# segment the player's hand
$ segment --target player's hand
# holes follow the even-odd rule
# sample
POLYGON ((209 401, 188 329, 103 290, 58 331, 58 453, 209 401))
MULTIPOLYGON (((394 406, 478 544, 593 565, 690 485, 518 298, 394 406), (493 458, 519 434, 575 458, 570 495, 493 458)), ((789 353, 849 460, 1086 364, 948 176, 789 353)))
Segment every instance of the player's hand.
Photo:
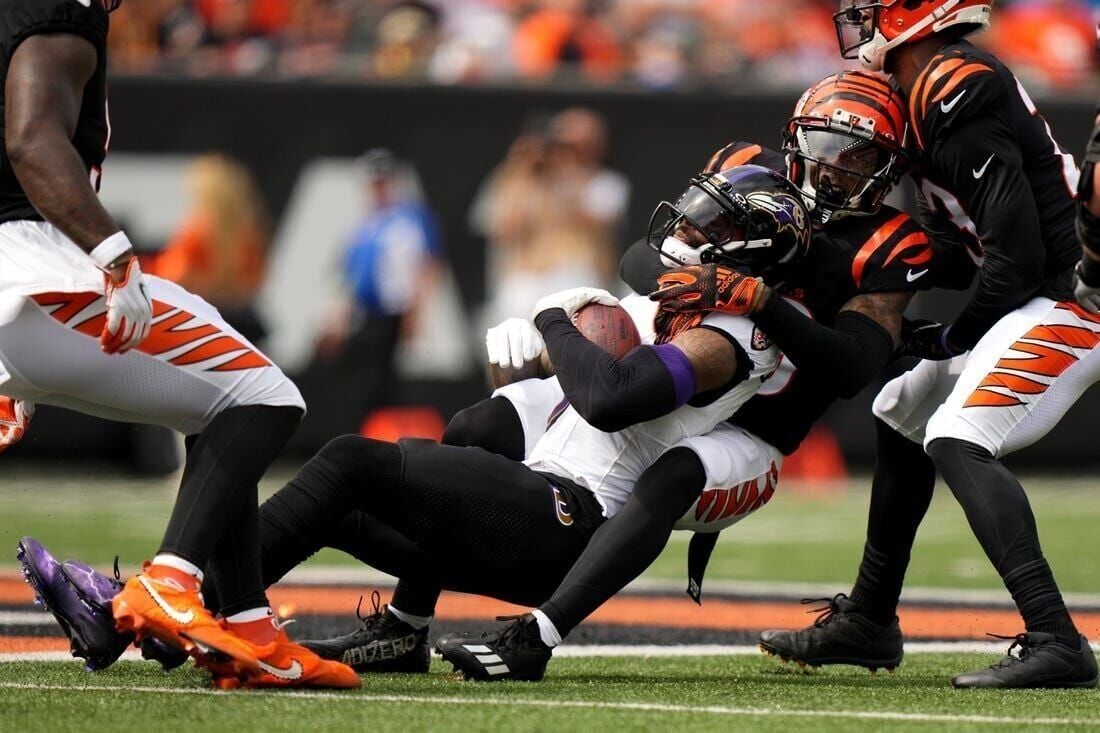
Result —
POLYGON ((544 348, 544 342, 541 335, 531 322, 520 318, 510 318, 498 325, 489 329, 486 334, 486 349, 489 363, 504 368, 511 367, 519 369, 529 362, 539 358, 544 348))
POLYGON ((677 312, 691 312, 716 310, 742 317, 756 311, 765 294, 765 287, 761 279, 746 276, 731 268, 713 264, 693 265, 672 269, 658 277, 659 289, 649 295, 650 299, 659 302, 662 310, 677 312))
POLYGON ((532 313, 532 322, 544 311, 556 308, 562 308, 570 319, 580 310, 587 305, 594 303, 609 306, 614 306, 618 304, 619 300, 605 290, 587 287, 581 287, 561 291, 544 297, 537 302, 532 313))
POLYGON ((1074 272, 1074 288, 1076 300, 1086 310, 1092 313, 1100 313, 1100 282, 1089 284, 1087 275, 1083 272, 1082 263, 1078 263, 1074 272))
POLYGON ((34 404, 32 403, 7 397, 0 397, 0 454, 20 441, 26 432, 34 412, 34 404))
POLYGON ((903 322, 903 342, 900 351, 902 355, 937 361, 950 359, 966 351, 951 344, 949 337, 950 326, 936 322, 924 320, 903 322))
POLYGON ((136 258, 131 257, 127 262, 105 274, 107 311, 107 320, 100 337, 102 350, 109 354, 122 354, 139 345, 149 335, 152 318, 152 303, 147 291, 143 276, 136 258))

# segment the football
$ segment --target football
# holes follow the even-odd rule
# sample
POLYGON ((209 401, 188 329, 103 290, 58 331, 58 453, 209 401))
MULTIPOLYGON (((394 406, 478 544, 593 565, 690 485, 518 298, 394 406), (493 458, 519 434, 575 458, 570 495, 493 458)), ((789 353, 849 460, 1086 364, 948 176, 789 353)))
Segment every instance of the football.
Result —
POLYGON ((579 331, 588 339, 619 359, 641 344, 639 332, 627 311, 618 305, 611 306, 592 303, 578 310, 574 317, 574 322, 579 331))

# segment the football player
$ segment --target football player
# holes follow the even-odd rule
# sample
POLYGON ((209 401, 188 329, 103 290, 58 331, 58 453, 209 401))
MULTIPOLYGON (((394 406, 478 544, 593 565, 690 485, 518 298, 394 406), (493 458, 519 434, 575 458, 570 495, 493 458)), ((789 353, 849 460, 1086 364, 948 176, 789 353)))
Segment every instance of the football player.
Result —
MULTIPOLYGON (((21 438, 36 403, 56 405, 111 419, 165 425, 189 435, 187 465, 164 539, 153 560, 114 599, 113 621, 121 632, 151 637, 207 660, 210 651, 226 656, 254 683, 280 675, 279 684, 358 686, 358 677, 345 665, 329 662, 294 644, 274 625, 259 569, 256 483, 297 426, 305 408, 297 389, 275 366, 203 301, 169 282, 143 275, 128 238, 96 198, 110 133, 106 91, 108 15, 120 0, 25 0, 0 4, 0 89, 4 112, 0 134, 0 434, 0 449, 21 438), (216 581, 227 623, 218 623, 203 605, 199 590, 205 571, 216 581), (293 680, 285 679, 288 668, 298 671, 293 680)), ((63 624, 76 624, 84 608, 71 585, 51 583, 63 573, 59 564, 33 542, 19 549, 27 578, 63 624)), ((74 648, 94 666, 103 661, 78 638, 74 648)))
MULTIPOLYGON (((879 76, 863 73, 841 73, 814 86, 800 100, 785 132, 790 176, 811 208, 815 229, 809 255, 771 273, 757 286, 734 270, 713 262, 666 273, 652 249, 638 244, 624 258, 622 276, 638 293, 660 289, 654 295, 670 313, 715 307, 748 314, 785 353, 780 369, 758 394, 730 419, 731 427, 755 440, 712 454, 688 450, 666 453, 649 471, 620 513, 601 527, 553 596, 521 623, 523 634, 508 630, 444 637, 438 649, 468 676, 483 679, 507 679, 508 673, 489 674, 471 648, 488 647, 514 671, 544 669, 553 647, 583 619, 645 569, 658 555, 686 509, 695 529, 708 529, 698 518, 721 518, 739 511, 738 497, 772 494, 783 456, 794 451, 826 408, 837 399, 856 394, 882 371, 900 338, 903 311, 916 290, 938 284, 957 285, 958 281, 941 275, 927 237, 909 216, 882 204, 886 195, 906 169, 906 117, 899 94, 879 76), (756 477, 761 464, 771 469, 765 477, 756 477), (743 490, 716 491, 730 485, 743 490)), ((690 591, 697 599, 703 568, 716 534, 697 534, 689 551, 690 591)), ((498 393, 510 398, 526 432, 532 425, 524 381, 498 393)), ((706 198, 682 199, 674 209, 694 219, 705 219, 706 198)), ((779 165, 783 158, 753 145, 735 144, 723 154, 767 155, 779 165)), ((881 666, 896 666, 901 657, 884 660, 881 666)))
MULTIPOLYGON (((745 318, 697 312, 685 316, 659 313, 656 303, 637 297, 629 309, 644 344, 618 360, 582 336, 571 319, 587 303, 614 304, 618 301, 602 291, 582 287, 542 298, 532 316, 565 399, 523 463, 479 448, 412 441, 391 444, 348 435, 331 442, 261 508, 264 579, 272 583, 325 545, 340 548, 373 566, 427 587, 483 594, 522 604, 544 602, 606 518, 614 516, 631 495, 646 468, 668 453, 686 449, 749 399, 777 366, 778 353, 745 318)), ((796 189, 783 177, 759 166, 745 166, 699 178, 691 190, 706 189, 716 204, 706 219, 679 218, 665 226, 663 246, 683 258, 705 256, 763 271, 772 263, 795 261, 805 254, 810 238, 809 216, 796 189)), ((426 630, 418 631, 415 611, 408 608, 394 616, 408 632, 399 645, 404 657, 389 669, 427 668, 426 630)), ((515 677, 537 679, 545 665, 533 671, 514 670, 515 677)), ((344 654, 349 661, 371 661, 344 654)), ((753 439, 737 436, 742 446, 753 439)))
MULTIPOLYGON (((1024 620, 1026 631, 1016 636, 1008 657, 988 669, 955 676, 955 687, 1095 687, 1098 667, 1089 645, 1073 623, 1040 546, 1033 514, 1022 486, 1000 461, 1002 457, 1043 437, 1100 373, 1100 319, 1074 301, 1073 270, 1080 258, 1074 227, 1078 170, 1011 71, 994 56, 971 45, 965 37, 987 27, 993 4, 988 0, 846 0, 835 19, 843 55, 889 73, 906 94, 912 126, 922 225, 935 241, 970 255, 980 269, 977 290, 966 307, 951 324, 927 324, 913 331, 905 351, 925 360, 885 386, 873 405, 876 416, 907 439, 923 447, 965 511, 969 524, 1010 592, 1024 620)), ((762 644, 781 655, 813 664, 837 662, 859 663, 902 650, 894 613, 915 532, 928 506, 934 483, 933 465, 897 447, 901 459, 879 469, 887 477, 875 483, 864 556, 851 598, 837 597, 825 619, 799 632, 764 632, 762 644)))

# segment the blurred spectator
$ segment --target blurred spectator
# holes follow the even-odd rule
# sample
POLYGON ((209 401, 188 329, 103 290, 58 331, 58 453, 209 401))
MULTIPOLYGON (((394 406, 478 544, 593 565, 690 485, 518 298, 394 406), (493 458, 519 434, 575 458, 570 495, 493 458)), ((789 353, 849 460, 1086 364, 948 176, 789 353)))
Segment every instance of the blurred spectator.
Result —
POLYGON ((191 200, 191 208, 176 234, 152 263, 151 271, 158 276, 174 281, 219 308, 227 322, 253 342, 263 337, 264 331, 252 305, 264 275, 266 253, 270 240, 269 218, 251 174, 238 162, 226 156, 213 154, 199 157, 191 165, 187 174, 187 187, 191 200))
POLYGON ((1094 66, 1097 39, 1093 11, 1084 0, 1022 0, 1002 9, 993 27, 989 40, 997 52, 1016 72, 1023 81, 1039 90, 1046 88, 1068 90, 1080 87, 1089 77, 1094 66))
MULTIPOLYGON (((544 83, 558 80, 595 85, 626 83, 659 90, 705 86, 723 89, 758 85, 796 90, 821 77, 824 69, 842 69, 832 19, 839 0, 380 0, 129 0, 112 17, 111 48, 113 69, 135 74, 242 75, 268 74, 426 80, 453 85, 513 79, 544 83)), ((991 35, 976 38, 979 44, 993 43, 1023 79, 1057 89, 1074 89, 1096 68, 1092 19, 1100 10, 1100 0, 1001 0, 996 6, 991 35)))
POLYGON ((484 317, 491 324, 513 316, 528 317, 535 301, 547 293, 584 284, 609 287, 614 277, 616 239, 629 199, 629 185, 623 176, 602 166, 608 138, 604 120, 588 109, 576 108, 562 112, 546 123, 524 133, 512 145, 505 159, 491 175, 474 205, 473 224, 488 239, 490 298, 484 317))
POLYGON ((317 347, 318 362, 309 385, 302 385, 308 402, 313 400, 311 384, 319 393, 316 398, 333 403, 332 409, 344 416, 344 430, 357 431, 366 413, 384 403, 392 392, 393 360, 401 335, 409 331, 422 293, 432 291, 441 245, 434 215, 413 191, 413 173, 388 150, 375 149, 362 157, 366 214, 351 234, 341 262, 345 291, 332 300, 324 320, 317 347))

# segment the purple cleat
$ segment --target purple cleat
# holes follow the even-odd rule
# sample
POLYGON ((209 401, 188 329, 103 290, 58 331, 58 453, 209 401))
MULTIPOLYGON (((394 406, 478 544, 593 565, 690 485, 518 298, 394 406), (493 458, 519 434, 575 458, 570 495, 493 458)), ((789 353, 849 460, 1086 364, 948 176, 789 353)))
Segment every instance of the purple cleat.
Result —
POLYGON ((45 607, 56 619, 69 639, 73 656, 83 658, 89 671, 104 669, 114 663, 134 639, 132 634, 122 635, 117 632, 109 606, 88 603, 64 573, 61 565, 37 540, 24 536, 17 548, 17 559, 21 562, 23 576, 36 593, 36 604, 45 607))
MULTIPOLYGON (((111 601, 123 588, 116 559, 114 578, 99 572, 85 563, 75 560, 66 560, 61 565, 61 572, 75 590, 84 604, 111 618, 112 630, 114 625, 111 609, 111 601)), ((166 672, 181 666, 189 658, 186 652, 171 646, 154 637, 150 636, 139 642, 143 658, 159 662, 166 672)), ((115 634, 121 639, 128 637, 132 640, 132 634, 121 635, 116 630, 115 634)))

